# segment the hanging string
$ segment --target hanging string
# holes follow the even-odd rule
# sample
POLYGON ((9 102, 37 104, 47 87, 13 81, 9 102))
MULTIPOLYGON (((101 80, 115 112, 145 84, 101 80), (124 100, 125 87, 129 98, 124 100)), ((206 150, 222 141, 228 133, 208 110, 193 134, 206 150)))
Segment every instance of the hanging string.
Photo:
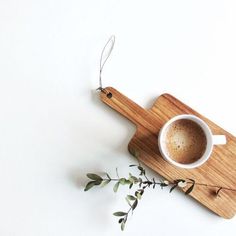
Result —
POLYGON ((99 79, 99 88, 96 90, 104 91, 102 81, 102 74, 104 66, 110 56, 114 46, 115 42, 115 37, 116 36, 112 35, 107 42, 104 47, 101 54, 100 61, 99 79))

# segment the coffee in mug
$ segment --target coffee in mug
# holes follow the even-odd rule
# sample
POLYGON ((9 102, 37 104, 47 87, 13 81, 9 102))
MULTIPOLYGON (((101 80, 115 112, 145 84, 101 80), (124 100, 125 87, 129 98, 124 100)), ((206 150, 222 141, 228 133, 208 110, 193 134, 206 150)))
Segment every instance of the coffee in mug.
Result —
POLYGON ((166 130, 164 136, 165 141, 164 143, 167 154, 170 158, 179 163, 185 164, 189 164, 195 162, 202 157, 206 149, 207 140, 204 132, 202 128, 195 122, 191 120, 187 119, 180 119, 182 120, 177 120, 170 124, 166 130))
POLYGON ((201 165, 206 162, 209 158, 212 152, 214 145, 226 144, 226 135, 213 135, 208 125, 201 119, 196 116, 187 114, 185 115, 179 115, 174 117, 167 122, 161 129, 159 133, 158 140, 159 149, 162 157, 170 163, 178 167, 190 169, 191 168, 195 168, 201 165))

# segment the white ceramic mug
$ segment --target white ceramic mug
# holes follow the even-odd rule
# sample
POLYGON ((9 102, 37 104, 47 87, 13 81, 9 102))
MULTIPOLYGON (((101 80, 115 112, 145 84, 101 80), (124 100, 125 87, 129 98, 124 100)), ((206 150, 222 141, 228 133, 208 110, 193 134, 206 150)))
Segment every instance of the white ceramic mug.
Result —
POLYGON ((226 136, 224 135, 213 135, 208 125, 201 119, 196 116, 192 115, 185 114, 183 115, 179 115, 174 117, 167 122, 161 129, 159 133, 158 142, 160 152, 163 158, 169 162, 170 163, 177 167, 189 169, 198 167, 205 163, 210 157, 214 145, 221 145, 226 144, 226 136), (175 161, 168 155, 166 150, 165 147, 165 141, 166 143, 165 136, 166 132, 169 126, 174 122, 182 119, 187 119, 192 121, 198 124, 202 129, 204 131, 207 143, 206 144, 206 148, 204 154, 196 161, 192 163, 186 164, 179 163, 175 161))

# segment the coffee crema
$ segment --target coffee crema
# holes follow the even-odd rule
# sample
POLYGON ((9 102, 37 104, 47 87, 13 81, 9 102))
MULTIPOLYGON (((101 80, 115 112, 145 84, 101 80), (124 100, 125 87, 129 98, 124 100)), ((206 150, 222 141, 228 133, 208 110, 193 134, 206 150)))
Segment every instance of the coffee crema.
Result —
POLYGON ((175 161, 182 164, 189 164, 195 162, 202 157, 206 149, 207 143, 206 135, 201 127, 195 122, 191 120, 187 119, 182 119, 174 121, 167 129, 164 137, 165 142, 164 145, 168 156, 175 161))

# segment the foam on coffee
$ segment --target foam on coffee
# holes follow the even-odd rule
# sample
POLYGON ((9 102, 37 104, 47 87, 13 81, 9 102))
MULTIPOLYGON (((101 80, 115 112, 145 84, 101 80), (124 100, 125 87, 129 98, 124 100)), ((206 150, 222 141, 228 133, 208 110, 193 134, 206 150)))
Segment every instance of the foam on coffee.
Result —
POLYGON ((165 139, 165 149, 169 157, 170 157, 175 161, 179 163, 185 164, 189 164, 195 162, 202 157, 206 149, 207 140, 204 132, 202 128, 195 122, 191 120, 187 119, 183 119, 172 122, 166 131, 164 141, 165 139))

